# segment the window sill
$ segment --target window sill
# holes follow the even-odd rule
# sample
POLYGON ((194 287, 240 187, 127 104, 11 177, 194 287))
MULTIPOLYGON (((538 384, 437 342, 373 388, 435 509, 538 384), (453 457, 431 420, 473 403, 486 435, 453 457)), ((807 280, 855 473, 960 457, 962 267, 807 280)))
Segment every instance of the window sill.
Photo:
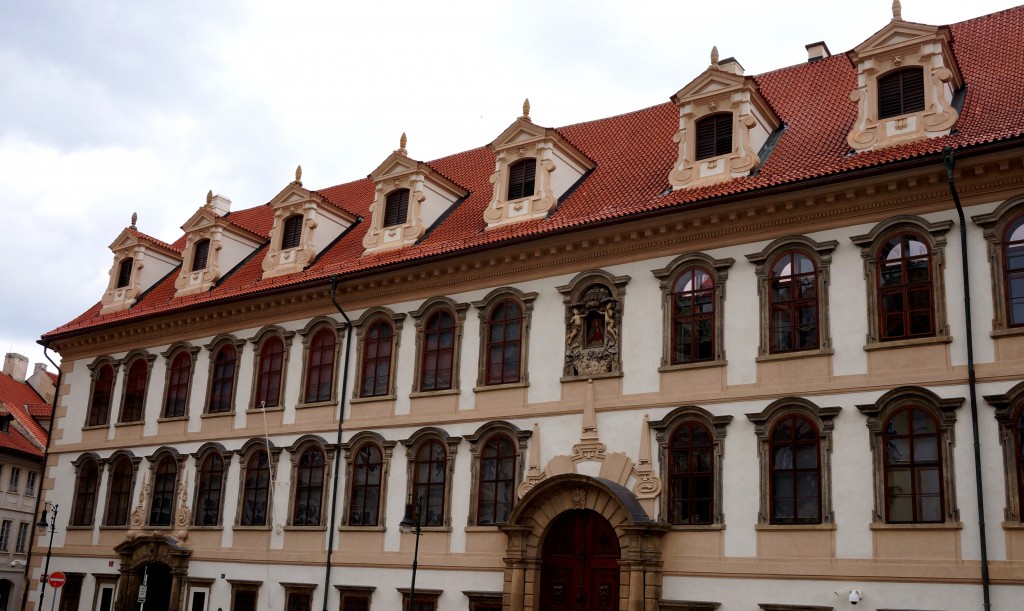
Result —
POLYGON ((200 417, 205 419, 206 418, 234 417, 235 413, 234 411, 229 411, 227 412, 207 412, 203 413, 200 417))
POLYGON ((244 525, 234 525, 231 530, 238 531, 242 531, 271 532, 272 528, 268 525, 254 525, 250 526, 244 525))
POLYGON ((122 530, 126 530, 130 527, 127 525, 100 525, 99 528, 102 531, 106 530, 109 531, 122 530))
POLYGON ((1005 521, 1001 523, 1004 530, 1024 530, 1024 523, 1020 522, 1011 522, 1005 521))
POLYGON ((529 381, 523 381, 521 382, 478 386, 472 389, 474 393, 521 388, 525 388, 529 387, 529 381))
POLYGON ((91 425, 83 426, 82 429, 83 431, 102 430, 109 428, 109 424, 103 424, 99 425, 91 425))
POLYGON ((623 377, 623 372, 607 372, 605 373, 599 373, 577 376, 562 376, 559 381, 564 383, 568 382, 585 382, 591 380, 604 379, 619 378, 623 377))
POLYGON ((947 344, 952 342, 951 336, 945 335, 926 337, 875 342, 869 343, 864 346, 864 351, 872 351, 934 345, 947 344))
POLYGON ((786 352, 772 354, 760 355, 755 358, 755 362, 769 362, 810 358, 824 356, 830 356, 834 354, 834 349, 830 348, 818 348, 820 349, 798 351, 786 352))
POLYGON ((357 526, 343 525, 338 527, 338 532, 386 532, 386 526, 357 526))
POLYGON ((461 390, 457 388, 452 389, 425 391, 415 391, 409 394, 410 398, 417 398, 438 396, 455 395, 461 394, 461 390))
POLYGON ((670 524, 670 532, 701 532, 724 531, 726 528, 725 524, 670 524))
POLYGON ((727 360, 710 360, 708 361, 701 361, 668 365, 664 365, 658 368, 658 371, 663 373, 666 372, 713 368, 718 368, 727 366, 727 360))
POLYGON ((1024 326, 1015 326, 1006 328, 993 330, 989 335, 993 338, 998 338, 1020 336, 1024 335, 1024 326))
POLYGON ((143 426, 145 421, 132 421, 130 422, 118 422, 114 424, 115 428, 124 428, 136 426, 143 426))
POLYGON ((172 422, 189 421, 189 417, 187 414, 182 416, 166 417, 161 417, 157 419, 158 423, 172 422))
POLYGON ((494 524, 492 525, 478 525, 466 526, 463 531, 469 533, 490 532, 496 533, 501 532, 498 524, 494 524))
POLYGON ((94 525, 76 525, 69 524, 65 527, 69 531, 90 531, 94 529, 94 525))
POLYGON ((304 409, 322 407, 332 407, 337 405, 337 402, 333 398, 325 401, 307 402, 301 402, 295 405, 296 409, 304 409))
POLYGON ((189 531, 223 531, 223 525, 215 525, 200 526, 192 525, 188 527, 189 531))
MULTIPOLYGON (((426 525, 420 527, 422 533, 451 533, 454 529, 450 526, 424 526, 426 525)), ((414 529, 408 533, 401 533, 404 534, 414 534, 414 529)))
POLYGON ((349 400, 349 404, 355 404, 375 402, 383 402, 396 400, 396 394, 388 394, 388 395, 361 397, 354 397, 349 400))
POLYGON ((263 413, 270 413, 283 412, 285 407, 278 405, 280 406, 269 407, 265 408, 253 407, 247 408, 245 413, 248 415, 263 413))
POLYGON ((313 526, 301 525, 287 525, 283 527, 285 531, 300 532, 319 532, 326 531, 326 525, 317 525, 313 526))
POLYGON ((949 531, 962 530, 964 524, 959 521, 954 522, 937 523, 873 523, 869 525, 870 530, 885 531, 941 531, 945 530, 949 531))
POLYGON ((755 531, 833 531, 837 530, 837 524, 833 523, 822 523, 820 524, 755 524, 755 531))

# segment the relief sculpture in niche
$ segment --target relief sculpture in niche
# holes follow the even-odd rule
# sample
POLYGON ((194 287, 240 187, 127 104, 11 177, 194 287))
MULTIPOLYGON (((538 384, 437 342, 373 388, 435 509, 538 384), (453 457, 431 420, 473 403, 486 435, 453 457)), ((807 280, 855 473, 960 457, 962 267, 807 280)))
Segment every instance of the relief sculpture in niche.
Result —
POLYGON ((609 289, 601 285, 594 285, 584 292, 579 301, 568 305, 566 315, 566 350, 564 376, 583 376, 606 373, 619 373, 619 340, 621 320, 621 309, 619 300, 613 297, 609 289))

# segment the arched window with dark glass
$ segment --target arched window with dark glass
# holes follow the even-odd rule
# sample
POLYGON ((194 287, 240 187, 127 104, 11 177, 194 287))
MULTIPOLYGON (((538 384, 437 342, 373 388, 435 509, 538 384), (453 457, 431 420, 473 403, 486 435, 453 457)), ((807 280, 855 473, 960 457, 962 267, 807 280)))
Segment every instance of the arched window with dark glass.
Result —
POLYGON ((447 451, 443 443, 437 440, 430 440, 422 443, 417 449, 413 465, 413 503, 418 499, 422 499, 422 511, 421 518, 423 526, 444 526, 445 510, 445 496, 447 469, 447 451))
POLYGON ((111 364, 103 364, 97 370, 94 378, 86 426, 102 426, 108 424, 114 380, 114 370, 111 364))
POLYGON ((310 403, 330 400, 332 396, 334 365, 336 346, 336 333, 332 328, 326 327, 317 331, 310 341, 307 357, 306 370, 306 381, 304 395, 304 402, 310 403))
POLYGON ((1015 451, 1013 455, 1015 464, 1010 468, 1015 468, 1016 472, 1018 503, 1018 513, 1020 508, 1024 507, 1024 404, 1018 410, 1015 420, 1013 421, 1012 438, 1011 442, 1015 451))
POLYGON ((769 301, 770 305, 769 332, 771 353, 778 353, 819 348, 818 323, 817 271, 814 261, 804 253, 799 251, 791 251, 785 253, 776 259, 771 269, 769 301))
POLYGON ((696 134, 695 161, 732 153, 733 113, 717 113, 698 120, 695 125, 696 134))
POLYGON ((298 247, 301 242, 302 233, 303 215, 299 214, 295 214, 287 218, 284 223, 282 235, 281 246, 282 250, 294 248, 298 247))
POLYGON ((531 158, 521 160, 514 163, 509 167, 509 178, 507 198, 509 201, 535 195, 535 183, 537 160, 531 158))
POLYGON ((515 299, 504 299, 492 308, 487 326, 486 365, 486 385, 515 383, 520 382, 523 322, 523 313, 521 305, 515 299))
POLYGON ((931 523, 943 521, 942 452, 939 427, 934 418, 926 410, 916 407, 909 407, 896 412, 886 423, 883 429, 883 438, 885 473, 886 521, 890 523, 931 523))
POLYGON ((164 455, 157 463, 153 473, 152 492, 149 522, 150 526, 170 526, 174 512, 175 490, 177 479, 177 463, 173 456, 164 455))
POLYGON ((132 274, 134 262, 133 258, 124 258, 119 265, 116 288, 123 288, 128 286, 130 282, 132 274))
POLYGON ((511 439, 504 434, 491 436, 484 444, 480 452, 477 524, 482 525, 496 524, 505 522, 512 509, 515 497, 516 449, 511 439))
POLYGON ((252 452, 245 464, 242 495, 241 512, 239 523, 243 526, 265 526, 267 522, 270 487, 270 466, 268 454, 265 450, 260 449, 252 452))
POLYGON ((673 286, 671 298, 672 310, 671 351, 671 364, 682 364, 703 361, 714 360, 715 356, 714 338, 715 334, 714 282, 710 274, 701 267, 691 267, 682 271, 677 277, 673 286))
POLYGON ((211 452, 200 463, 196 477, 195 526, 218 526, 220 522, 223 483, 224 479, 224 460, 219 453, 211 452))
POLYGON ((385 396, 389 394, 393 339, 393 331, 391 326, 386 320, 380 319, 371 323, 363 339, 362 368, 361 376, 360 397, 366 397, 385 396))
POLYGON ((223 413, 233 411, 233 396, 236 368, 236 347, 228 342, 218 348, 214 357, 208 407, 208 413, 223 413))
POLYGON ((440 309, 431 315, 427 320, 423 328, 420 380, 420 391, 447 390, 452 388, 454 359, 455 327, 455 319, 447 309, 440 309))
POLYGON ((148 373, 148 364, 146 359, 140 357, 133 360, 129 367, 125 383, 125 392, 121 411, 120 422, 138 422, 143 419, 148 373))
POLYGON ((932 285, 930 269, 930 254, 927 242, 918 234, 911 232, 901 232, 884 241, 878 256, 879 322, 881 341, 934 335, 932 285))
POLYGON ((814 423, 799 414, 782 417, 775 425, 770 436, 771 510, 771 524, 821 524, 821 483, 819 431, 814 423))
POLYGON ((207 266, 208 262, 209 249, 210 245, 210 240, 205 238, 198 241, 194 247, 191 271, 196 271, 205 270, 207 266))
POLYGON ((120 456, 112 465, 109 478, 105 520, 105 526, 126 526, 127 524, 134 480, 134 470, 131 460, 124 456, 120 456))
POLYGON ((323 452, 317 447, 311 447, 303 451, 296 466, 296 475, 294 493, 293 518, 293 526, 319 526, 321 522, 321 514, 325 468, 325 460, 323 452))
POLYGON ((85 458, 78 468, 77 478, 75 490, 74 505, 72 512, 71 526, 92 526, 94 518, 99 481, 99 470, 96 461, 90 458, 85 458))
POLYGON ((668 502, 669 522, 673 524, 709 524, 713 523, 714 473, 714 456, 712 435, 706 427, 695 421, 682 422, 672 433, 668 449, 669 463, 668 502))
POLYGON ((910 67, 894 71, 878 79, 878 107, 879 119, 883 119, 925 110, 924 76, 922 67, 910 67))
POLYGON ((192 365, 191 355, 183 349, 172 359, 168 374, 167 394, 163 412, 164 419, 185 416, 192 365))
POLYGON ((348 515, 348 525, 353 526, 378 526, 381 492, 383 464, 381 449, 375 444, 368 443, 359 448, 354 456, 350 489, 350 499, 348 515))
POLYGON ((284 341, 279 337, 274 336, 265 340, 260 347, 258 362, 255 400, 254 407, 277 407, 280 403, 284 356, 284 341))
POLYGON ((388 194, 386 198, 384 216, 382 226, 387 227, 402 225, 407 223, 409 198, 410 193, 409 189, 398 189, 388 194))
POLYGON ((1024 215, 1008 225, 1004 240, 1004 266, 1007 308, 1007 320, 1008 326, 1024 326, 1024 215))

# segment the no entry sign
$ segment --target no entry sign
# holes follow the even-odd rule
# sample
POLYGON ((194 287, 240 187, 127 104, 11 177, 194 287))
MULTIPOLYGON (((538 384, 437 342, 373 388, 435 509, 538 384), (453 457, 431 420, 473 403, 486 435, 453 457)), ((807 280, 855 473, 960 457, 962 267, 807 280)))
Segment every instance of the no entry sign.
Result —
POLYGON ((49 585, 54 588, 59 588, 64 585, 66 581, 66 577, 64 573, 58 571, 50 574, 48 580, 49 585))

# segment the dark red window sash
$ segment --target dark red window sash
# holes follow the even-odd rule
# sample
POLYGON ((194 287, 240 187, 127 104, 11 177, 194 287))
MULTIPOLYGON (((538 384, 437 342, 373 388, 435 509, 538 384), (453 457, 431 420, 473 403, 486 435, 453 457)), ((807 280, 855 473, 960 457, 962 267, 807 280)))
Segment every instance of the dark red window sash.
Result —
POLYGON ((362 369, 360 392, 360 397, 367 397, 384 396, 390 393, 390 375, 393 341, 393 331, 391 325, 382 319, 371 324, 363 340, 362 369))
POLYGON ((447 473, 447 452, 443 444, 439 441, 427 441, 422 444, 417 451, 413 467, 413 500, 423 498, 421 519, 423 526, 444 526, 445 492, 447 473))
POLYGON ((714 462, 713 441, 710 431, 700 423, 690 421, 682 424, 673 431, 668 448, 669 456, 668 508, 669 522, 675 524, 711 524, 714 519, 714 462))
POLYGON ((890 417, 883 429, 883 444, 885 476, 886 521, 890 523, 934 523, 943 521, 944 507, 944 494, 942 460, 943 447, 939 428, 933 417, 925 410, 915 407, 903 408, 890 417), (894 507, 899 497, 910 500, 911 512, 907 519, 897 515, 894 507), (937 514, 930 517, 923 515, 923 501, 933 499, 937 504, 937 514), (928 474, 932 474, 936 484, 933 490, 922 489, 928 478, 928 474), (920 422, 929 425, 930 431, 915 430, 915 413, 920 422), (922 457, 923 448, 935 447, 934 458, 922 457), (897 428, 901 419, 906 433, 898 433, 897 428), (897 478, 897 473, 907 473, 905 477, 897 478), (907 454, 902 454, 902 448, 906 448, 907 454), (909 483, 905 489, 900 483, 909 483))
POLYGON ((232 400, 236 362, 236 351, 233 345, 224 345, 217 352, 215 357, 208 409, 208 413, 220 413, 229 412, 233 410, 232 400))
POLYGON ((379 518, 383 464, 381 451, 375 444, 366 444, 356 452, 354 462, 352 480, 350 488, 349 518, 348 522, 350 526, 377 526, 379 518))
POLYGON ((481 451, 478 491, 477 525, 497 524, 505 522, 513 506, 515 495, 516 454, 513 442, 506 435, 495 435, 486 441, 481 451))
POLYGON ((386 199, 384 215, 382 226, 388 227, 406 224, 408 216, 409 189, 399 189, 388 194, 386 199))
POLYGON ((803 416, 792 415, 782 418, 774 427, 769 441, 770 481, 770 499, 769 506, 770 522, 774 524, 817 524, 822 522, 821 477, 821 457, 820 434, 816 425, 803 416), (800 481, 813 482, 812 490, 800 490, 800 481), (814 456, 813 466, 799 462, 809 456, 814 456), (778 515, 787 503, 791 509, 788 515, 778 515), (788 460, 780 460, 778 456, 786 456, 788 460), (779 484, 788 481, 788 484, 779 484))
POLYGON ((433 314, 424 325, 420 379, 420 391, 447 390, 452 388, 454 372, 453 370, 455 343, 455 326, 454 317, 446 309, 433 314))
POLYGON ((104 364, 98 371, 94 382, 87 424, 89 426, 99 426, 106 425, 108 421, 111 403, 114 373, 112 365, 104 364))
POLYGON ((196 515, 195 522, 197 526, 217 526, 220 522, 220 509, 224 470, 224 463, 222 457, 216 454, 211 454, 203 461, 197 476, 196 503, 196 515))
POLYGON ((324 454, 317 448, 309 448, 301 455, 296 472, 296 480, 293 510, 293 526, 318 526, 321 522, 321 512, 325 466, 324 454))
POLYGON ((255 407, 276 407, 280 404, 280 400, 284 353, 283 341, 277 337, 268 338, 262 345, 260 350, 255 407))
POLYGON ((819 348, 818 321, 818 270, 814 260, 799 252, 789 252, 774 260, 769 286, 769 341, 771 354, 819 348), (812 269, 808 272, 796 272, 803 267, 802 262, 808 262, 812 269), (785 274, 776 274, 782 264, 788 264, 785 274))
POLYGON ((170 368, 167 395, 163 413, 163 417, 167 418, 184 416, 190 379, 191 367, 191 357, 187 352, 181 351, 173 360, 170 368))
POLYGON ((148 371, 148 365, 144 358, 137 358, 131 363, 127 376, 124 400, 121 412, 120 422, 138 422, 143 419, 148 371))
POLYGON ((330 400, 333 381, 334 362, 336 342, 336 335, 333 329, 326 328, 320 330, 314 335, 310 344, 306 369, 306 384, 304 396, 304 401, 308 403, 330 400))
POLYGON ((678 364, 714 360, 715 356, 715 320, 714 285, 711 276, 704 269, 697 267, 686 268, 677 278, 671 296, 671 339, 670 358, 671 364, 678 364))
POLYGON ((522 310, 518 302, 507 298, 495 306, 488 321, 486 345, 486 374, 485 381, 486 385, 515 383, 520 381, 523 322, 522 310))

